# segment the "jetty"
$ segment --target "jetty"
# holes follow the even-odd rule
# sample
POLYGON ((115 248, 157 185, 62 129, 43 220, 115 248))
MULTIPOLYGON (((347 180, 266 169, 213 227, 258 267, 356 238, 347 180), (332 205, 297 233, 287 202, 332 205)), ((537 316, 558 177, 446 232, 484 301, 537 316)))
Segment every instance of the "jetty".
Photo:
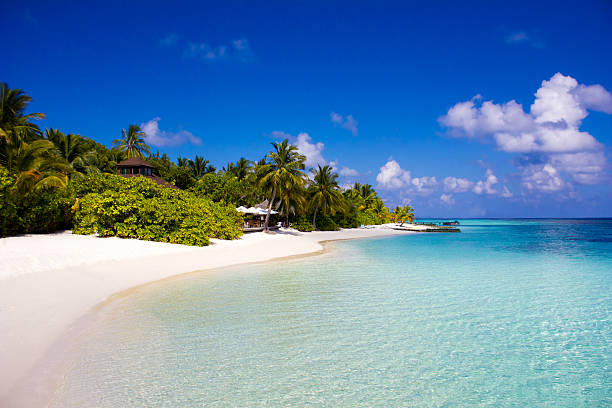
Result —
POLYGON ((397 230, 415 232, 425 232, 448 233, 454 233, 461 232, 461 230, 455 226, 441 225, 430 223, 415 223, 411 224, 397 225, 390 228, 397 230))

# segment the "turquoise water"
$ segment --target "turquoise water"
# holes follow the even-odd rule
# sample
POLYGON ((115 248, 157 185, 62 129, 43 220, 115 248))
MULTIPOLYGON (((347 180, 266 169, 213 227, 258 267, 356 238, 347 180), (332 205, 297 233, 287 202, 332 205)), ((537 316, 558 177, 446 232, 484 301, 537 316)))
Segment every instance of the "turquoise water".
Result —
POLYGON ((54 405, 73 407, 197 407, 210 406, 339 407, 461 407, 465 406, 500 407, 589 407, 612 406, 612 220, 464 220, 461 234, 424 234, 334 243, 329 254, 294 261, 241 267, 210 274, 198 274, 152 286, 117 301, 103 311, 83 338, 54 405))

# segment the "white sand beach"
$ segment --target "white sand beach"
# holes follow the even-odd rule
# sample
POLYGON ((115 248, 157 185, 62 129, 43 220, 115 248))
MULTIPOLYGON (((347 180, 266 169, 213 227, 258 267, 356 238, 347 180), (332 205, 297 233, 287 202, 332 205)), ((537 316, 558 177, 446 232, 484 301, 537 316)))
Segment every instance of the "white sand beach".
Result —
POLYGON ((203 248, 126 239, 74 235, 69 232, 43 235, 30 235, 0 239, 0 346, 0 359, 2 366, 0 373, 0 406, 32 406, 37 399, 37 390, 27 384, 39 362, 48 358, 53 345, 62 337, 79 318, 112 295, 144 284, 193 271, 208 270, 246 263, 261 262, 284 257, 315 253, 323 249, 322 241, 378 237, 408 233, 380 226, 372 229, 350 229, 333 232, 320 232, 302 233, 291 230, 282 230, 277 233, 252 233, 234 241, 212 240, 212 245, 203 248))

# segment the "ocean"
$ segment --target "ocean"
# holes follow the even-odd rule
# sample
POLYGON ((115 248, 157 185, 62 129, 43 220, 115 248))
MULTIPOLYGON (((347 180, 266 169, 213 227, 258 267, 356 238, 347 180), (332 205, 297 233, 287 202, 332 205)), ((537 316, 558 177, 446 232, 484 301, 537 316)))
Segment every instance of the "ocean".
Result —
POLYGON ((461 234, 420 234, 330 243, 325 254, 299 259, 245 266, 193 274, 147 286, 107 304, 78 341, 70 367, 52 405, 66 407, 308 407, 591 407, 612 406, 612 219, 480 220, 461 220, 461 234))

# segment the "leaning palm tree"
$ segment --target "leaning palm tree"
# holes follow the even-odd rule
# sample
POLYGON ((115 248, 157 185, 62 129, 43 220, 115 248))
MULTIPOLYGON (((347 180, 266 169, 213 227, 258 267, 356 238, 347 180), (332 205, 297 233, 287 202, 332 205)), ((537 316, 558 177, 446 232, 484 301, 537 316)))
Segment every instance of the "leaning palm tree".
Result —
POLYGON ((112 148, 116 147, 125 152, 128 159, 131 158, 136 157, 144 159, 145 153, 150 155, 150 147, 146 144, 145 139, 146 134, 141 129, 139 125, 131 124, 128 129, 129 130, 122 129, 122 137, 113 141, 112 148))
POLYGON ((203 175, 207 172, 207 167, 209 163, 209 160, 206 160, 202 157, 196 155, 194 160, 189 160, 188 165, 192 172, 193 177, 197 180, 201 179, 203 175))
POLYGON ((42 137, 42 133, 37 125, 31 122, 33 120, 44 119, 45 115, 41 113, 36 113, 24 114, 25 109, 32 100, 32 98, 28 96, 20 89, 10 89, 6 83, 0 83, 0 139, 7 143, 11 140, 23 140, 28 142, 42 137), (9 134, 14 134, 17 138, 11 138, 9 134))
POLYGON ((399 222, 401 227, 407 221, 414 222, 415 217, 414 216, 414 209, 410 206, 396 206, 393 213, 394 222, 399 222))
POLYGON ((261 170, 262 174, 259 184, 271 197, 269 201, 264 226, 264 230, 268 232, 269 218, 273 203, 278 193, 282 194, 283 192, 303 183, 305 178, 304 170, 306 157, 298 152, 297 146, 289 144, 288 138, 279 143, 275 142, 271 143, 273 147, 273 151, 268 154, 269 163, 261 170))
POLYGON ((310 199, 310 206, 314 209, 313 222, 313 226, 316 230, 316 217, 319 209, 323 215, 334 215, 337 211, 341 211, 345 209, 344 198, 339 189, 337 179, 338 175, 332 172, 332 168, 328 165, 322 166, 318 164, 318 169, 312 169, 313 179, 309 187, 310 199))

